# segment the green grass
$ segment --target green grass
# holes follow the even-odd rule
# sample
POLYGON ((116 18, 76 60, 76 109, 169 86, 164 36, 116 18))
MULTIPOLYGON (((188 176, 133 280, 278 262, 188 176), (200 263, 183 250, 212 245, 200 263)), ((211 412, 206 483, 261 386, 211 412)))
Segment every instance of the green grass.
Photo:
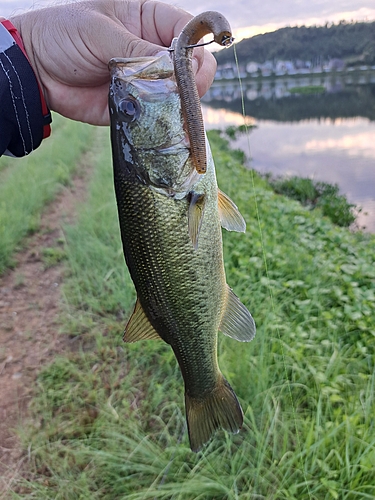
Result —
POLYGON ((310 207, 311 209, 320 208, 323 215, 327 216, 336 224, 343 227, 348 227, 354 223, 356 219, 356 206, 348 202, 345 195, 339 194, 339 188, 337 184, 334 185, 322 182, 315 181, 309 178, 297 177, 299 176, 273 178, 267 174, 266 178, 276 192, 298 200, 304 205, 310 207))
POLYGON ((340 190, 338 184, 329 184, 325 182, 321 182, 305 177, 291 176, 293 177, 279 177, 273 178, 269 175, 265 175, 268 181, 276 193, 283 194, 301 202, 304 205, 312 209, 316 208, 320 208, 322 214, 330 218, 333 223, 343 227, 348 227, 354 223, 356 219, 356 211, 361 210, 347 200, 345 195, 340 194, 340 190))
POLYGON ((301 94, 307 94, 305 95, 312 94, 318 94, 325 93, 326 90, 324 86, 320 85, 309 85, 305 86, 299 86, 290 88, 289 91, 290 93, 301 94))
POLYGON ((220 431, 201 454, 194 454, 189 449, 184 417, 182 377, 170 348, 162 342, 146 341, 131 345, 122 344, 122 332, 136 296, 123 261, 112 182, 109 145, 104 130, 94 152, 95 171, 89 187, 90 193, 76 226, 67 228, 66 254, 69 277, 64 289, 66 306, 63 328, 73 348, 41 371, 32 407, 35 423, 23 431, 23 443, 28 452, 29 479, 16 481, 12 499, 114 499, 233 500, 242 499, 349 500, 375 498, 375 325, 375 237, 335 227, 329 219, 307 209, 298 202, 273 193, 267 182, 241 166, 242 154, 228 150, 228 143, 214 131, 210 135, 221 189, 233 198, 247 221, 247 234, 223 233, 227 281, 252 312, 259 328, 255 340, 247 345, 219 336, 219 364, 241 400, 245 413, 245 426, 236 437, 220 431))
POLYGON ((3 181, 4 174, 2 172, 12 165, 12 162, 14 162, 14 159, 10 157, 6 156, 2 156, 0 160, 0 181, 3 181))
POLYGON ((77 122, 70 124, 60 116, 55 116, 52 136, 44 142, 37 150, 27 157, 17 159, 4 157, 0 158, 0 275, 8 267, 12 265, 12 255, 19 246, 25 236, 33 232, 38 228, 41 213, 48 202, 52 200, 62 185, 68 184, 72 174, 76 170, 79 157, 88 146, 94 129, 77 122))

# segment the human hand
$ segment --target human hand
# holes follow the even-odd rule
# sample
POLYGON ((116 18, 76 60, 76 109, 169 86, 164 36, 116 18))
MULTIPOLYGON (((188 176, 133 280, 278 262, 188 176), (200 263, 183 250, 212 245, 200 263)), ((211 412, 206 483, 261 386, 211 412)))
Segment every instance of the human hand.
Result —
MULTIPOLYGON (((170 46, 173 37, 178 36, 182 29, 192 16, 183 10, 156 0, 91 0, 49 7, 15 16, 10 19, 21 35, 24 45, 32 66, 43 89, 49 108, 69 118, 97 125, 109 125, 109 117, 107 101, 109 80, 108 62, 113 57, 128 57, 151 56, 170 46)), ((203 95, 211 85, 216 69, 216 63, 212 54, 202 48, 195 48, 193 58, 193 65, 196 69, 196 79, 199 95, 203 95)))

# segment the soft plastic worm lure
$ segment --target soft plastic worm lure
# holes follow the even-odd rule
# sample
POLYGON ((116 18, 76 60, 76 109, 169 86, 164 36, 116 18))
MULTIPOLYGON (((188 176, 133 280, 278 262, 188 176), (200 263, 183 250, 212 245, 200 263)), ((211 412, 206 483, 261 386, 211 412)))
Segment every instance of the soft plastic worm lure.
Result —
POLYGON ((187 126, 187 133, 189 138, 193 163, 198 173, 203 174, 206 172, 206 147, 204 126, 199 97, 192 68, 192 59, 193 49, 202 37, 211 33, 214 35, 214 41, 222 46, 230 46, 233 40, 229 23, 220 13, 213 11, 206 11, 190 20, 180 33, 172 48, 174 51, 174 65, 177 84, 180 91, 182 112, 187 126))

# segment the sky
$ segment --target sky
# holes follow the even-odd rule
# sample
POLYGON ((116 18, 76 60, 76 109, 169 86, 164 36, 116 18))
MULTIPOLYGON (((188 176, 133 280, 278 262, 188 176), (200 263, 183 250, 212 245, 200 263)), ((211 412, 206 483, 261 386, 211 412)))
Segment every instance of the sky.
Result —
MULTIPOLYGON (((341 20, 370 21, 375 21, 375 0, 369 0, 247 0, 195 0, 163 0, 167 3, 171 3, 196 15, 206 10, 216 10, 223 14, 227 19, 232 27, 233 33, 237 41, 261 33, 272 31, 285 26, 322 25, 328 22, 337 22, 341 20)), ((52 0, 0 0, 0 15, 7 17, 13 12, 18 13, 31 8, 37 8, 49 4, 52 0)))

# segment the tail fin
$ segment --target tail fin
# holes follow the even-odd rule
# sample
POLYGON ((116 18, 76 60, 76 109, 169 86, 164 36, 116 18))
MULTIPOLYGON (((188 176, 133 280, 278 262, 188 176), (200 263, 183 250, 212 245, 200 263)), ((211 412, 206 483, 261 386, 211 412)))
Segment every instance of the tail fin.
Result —
POLYGON ((222 428, 233 433, 239 432, 243 422, 243 413, 239 402, 233 390, 228 382, 221 376, 214 390, 203 398, 193 398, 185 393, 186 414, 190 444, 192 451, 196 452, 200 450, 205 443, 211 438, 216 429, 222 428))

